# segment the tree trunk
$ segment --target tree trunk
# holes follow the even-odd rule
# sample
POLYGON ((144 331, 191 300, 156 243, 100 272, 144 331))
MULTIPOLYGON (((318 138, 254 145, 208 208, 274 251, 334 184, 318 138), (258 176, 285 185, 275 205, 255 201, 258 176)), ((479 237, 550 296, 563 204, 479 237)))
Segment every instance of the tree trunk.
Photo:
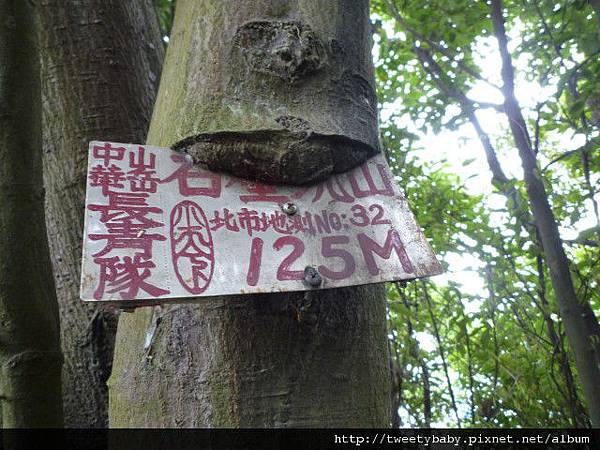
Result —
MULTIPOLYGON (((224 169, 248 178, 293 183, 310 182, 355 165, 378 150, 376 107, 373 85, 368 1, 364 0, 348 3, 342 0, 260 0, 251 2, 179 0, 160 90, 148 140, 151 145, 176 146, 214 169, 224 169)), ((389 378, 383 285, 297 293, 265 294, 202 299, 198 304, 141 309, 120 318, 113 374, 110 380, 110 426, 348 427, 389 426, 389 378)))
POLYGON ((600 427, 600 370, 590 336, 589 329, 581 313, 581 308, 574 287, 567 258, 562 245, 557 223, 553 214, 532 147, 526 124, 521 112, 520 106, 514 94, 514 73, 511 57, 508 51, 503 15, 502 0, 491 0, 491 16, 502 59, 502 76, 504 84, 503 91, 505 99, 505 106, 513 137, 522 162, 525 182, 532 211, 540 236, 546 262, 567 336, 574 355, 583 390, 593 426, 600 427))
POLYGON ((60 311, 63 351, 65 359, 63 370, 63 395, 65 407, 65 422, 68 427, 105 427, 108 421, 108 391, 106 383, 111 371, 117 314, 114 310, 81 302, 79 294, 88 141, 98 139, 126 142, 143 142, 148 128, 164 52, 152 0, 89 0, 84 2, 71 0, 45 0, 40 3, 40 40, 42 61, 44 108, 44 170, 47 206, 47 226, 60 311))
POLYGON ((0 380, 1 422, 3 427, 61 427, 63 422, 61 395, 61 370, 62 358, 60 353, 58 313, 44 225, 44 192, 42 183, 41 100, 36 32, 30 2, 19 0, 0 0, 0 380))
POLYGON ((565 383, 564 394, 562 389, 557 385, 562 394, 563 393, 571 414, 573 427, 582 427, 586 427, 586 418, 584 409, 579 400, 577 390, 577 386, 572 371, 568 353, 565 349, 563 336, 556 331, 555 324, 551 317, 551 307, 546 297, 545 286, 544 263, 541 255, 536 256, 539 284, 539 290, 538 294, 540 301, 540 307, 553 348, 554 355, 559 361, 559 367, 565 383))

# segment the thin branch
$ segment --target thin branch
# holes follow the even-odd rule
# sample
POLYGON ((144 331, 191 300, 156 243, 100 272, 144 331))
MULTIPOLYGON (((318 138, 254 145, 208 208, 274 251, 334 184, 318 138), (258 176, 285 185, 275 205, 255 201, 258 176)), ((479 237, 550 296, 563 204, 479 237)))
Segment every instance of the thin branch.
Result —
POLYGON ((495 357, 493 383, 493 394, 496 395, 499 375, 499 362, 500 352, 497 332, 496 307, 496 298, 494 290, 494 284, 492 266, 488 263, 486 265, 486 277, 488 293, 489 309, 490 318, 492 322, 492 334, 494 345, 494 353, 495 357))
POLYGON ((452 405, 457 421, 458 428, 461 428, 461 422, 453 389, 449 374, 449 370, 441 337, 440 332, 435 315, 434 315, 430 297, 425 284, 423 284, 423 290, 433 327, 434 333, 438 346, 447 383, 452 405))
POLYGON ((547 164, 542 168, 542 172, 546 171, 550 166, 578 152, 583 150, 585 147, 585 145, 583 146, 573 150, 567 151, 563 153, 557 157, 553 159, 547 164))
MULTIPOLYGON (((425 428, 429 428, 431 426, 432 416, 432 403, 431 398, 430 375, 429 369, 425 360, 421 353, 419 343, 414 336, 414 328, 411 320, 408 315, 406 318, 411 349, 412 356, 417 360, 421 369, 421 378, 423 386, 423 407, 424 419, 423 424, 425 428)), ((404 305, 408 311, 412 311, 410 303, 403 289, 400 287, 397 281, 394 285, 404 305)))
POLYGON ((541 110, 546 103, 546 101, 536 104, 536 118, 534 127, 534 153, 537 155, 539 152, 540 138, 540 128, 541 114, 541 110))
POLYGON ((474 373, 472 357, 471 344, 471 339, 468 332, 467 321, 466 322, 467 316, 462 301, 459 297, 458 301, 461 307, 461 312, 464 319, 464 324, 463 331, 465 335, 465 341, 467 352, 467 363, 469 379, 470 406, 471 418, 471 425, 475 427, 476 419, 475 407, 474 380, 474 373))

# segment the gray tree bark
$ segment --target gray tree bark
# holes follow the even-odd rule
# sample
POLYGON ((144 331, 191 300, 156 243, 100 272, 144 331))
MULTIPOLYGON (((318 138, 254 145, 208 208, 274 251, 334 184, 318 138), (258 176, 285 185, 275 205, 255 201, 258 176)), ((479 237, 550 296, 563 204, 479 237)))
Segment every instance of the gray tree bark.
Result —
POLYGON ((40 39, 42 61, 44 113, 44 178, 46 190, 47 226, 60 311, 62 345, 65 361, 63 372, 65 422, 68 427, 107 427, 108 390, 106 384, 111 371, 117 311, 84 303, 79 298, 79 290, 88 142, 95 139, 123 142, 144 142, 155 98, 164 52, 154 7, 151 0, 44 0, 39 3, 40 39))
MULTIPOLYGON (((148 144, 174 147, 192 154, 197 162, 247 178, 290 183, 307 183, 356 165, 378 150, 376 104, 370 51, 371 47, 368 0, 260 0, 249 2, 226 0, 179 0, 148 144)), ((266 294, 201 299, 197 304, 147 308, 120 317, 113 372, 110 381, 110 424, 116 427, 139 426, 329 427, 388 426, 390 406, 384 291, 383 286, 366 286, 304 293, 266 294)))
POLYGON ((178 56, 165 66, 165 75, 152 126, 154 139, 192 154, 198 162, 216 170, 223 170, 262 181, 301 184, 323 179, 332 173, 348 170, 378 152, 377 108, 370 49, 371 41, 366 0, 356 2, 291 0, 261 0, 252 2, 178 2, 170 54, 178 56), (188 51, 197 53, 186 58, 188 51))
POLYGON ((42 178, 41 105, 38 53, 33 12, 29 2, 18 0, 0 0, 0 383, 1 423, 3 427, 60 427, 63 423, 61 395, 61 370, 62 358, 60 353, 58 311, 50 263, 44 223, 44 194, 42 178))

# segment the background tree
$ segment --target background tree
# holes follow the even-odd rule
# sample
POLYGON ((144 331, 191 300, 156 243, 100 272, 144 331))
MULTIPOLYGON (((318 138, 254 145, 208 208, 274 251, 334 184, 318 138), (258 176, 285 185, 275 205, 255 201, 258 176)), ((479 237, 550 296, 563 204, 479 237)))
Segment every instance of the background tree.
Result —
POLYGON ((17 0, 0 0, 0 298, 0 381, 1 423, 3 427, 61 427, 63 422, 60 382, 62 358, 60 351, 58 314, 44 225, 44 193, 42 179, 41 98, 37 43, 31 3, 17 0))
POLYGON ((118 311, 113 308, 81 302, 79 296, 88 142, 95 139, 123 142, 143 142, 148 128, 163 59, 163 45, 154 6, 150 0, 114 1, 99 0, 77 1, 48 0, 39 3, 40 36, 44 109, 44 179, 46 190, 47 227, 60 311, 62 348, 65 360, 63 368, 63 392, 65 412, 65 424, 69 427, 106 427, 108 422, 108 390, 106 384, 111 370, 118 311))

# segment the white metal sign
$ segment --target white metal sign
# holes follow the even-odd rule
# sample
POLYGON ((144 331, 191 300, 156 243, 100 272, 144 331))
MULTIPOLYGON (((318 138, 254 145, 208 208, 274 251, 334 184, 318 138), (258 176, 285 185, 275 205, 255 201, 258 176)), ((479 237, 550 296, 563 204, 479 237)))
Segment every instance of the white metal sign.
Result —
POLYGON ((187 156, 167 148, 104 142, 90 142, 81 286, 81 299, 88 301, 139 301, 135 304, 156 303, 164 299, 266 292, 295 291, 338 287, 417 278, 441 273, 441 268, 408 207, 407 202, 398 190, 383 156, 377 155, 350 172, 335 176, 320 184, 308 187, 294 187, 269 185, 195 168, 187 156))

